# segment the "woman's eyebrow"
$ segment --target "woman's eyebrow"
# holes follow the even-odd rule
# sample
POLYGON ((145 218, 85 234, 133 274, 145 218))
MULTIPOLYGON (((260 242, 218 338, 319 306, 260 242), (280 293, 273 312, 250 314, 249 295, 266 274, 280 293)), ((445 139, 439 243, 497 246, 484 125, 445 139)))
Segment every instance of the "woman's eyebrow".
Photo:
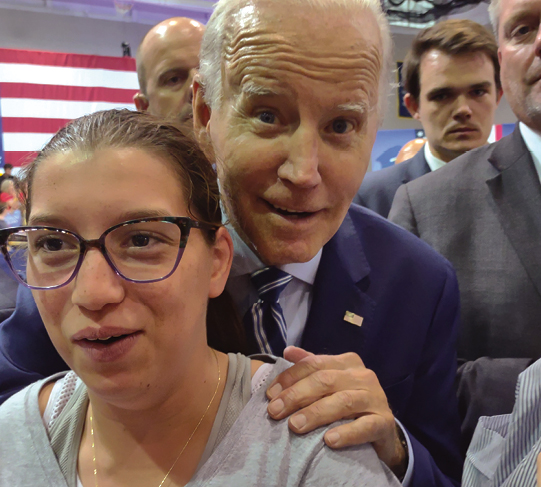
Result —
POLYGON ((39 225, 50 226, 61 226, 66 224, 66 220, 63 218, 52 213, 42 212, 43 213, 31 214, 28 220, 28 225, 31 226, 39 225))

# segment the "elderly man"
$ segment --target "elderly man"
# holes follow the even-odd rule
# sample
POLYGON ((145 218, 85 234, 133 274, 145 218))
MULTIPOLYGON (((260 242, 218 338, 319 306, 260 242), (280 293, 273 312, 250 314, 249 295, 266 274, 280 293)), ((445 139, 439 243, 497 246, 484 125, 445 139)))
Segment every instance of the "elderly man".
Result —
MULTIPOLYGON (((388 86, 391 46, 388 25, 377 0, 327 0, 317 3, 300 0, 221 0, 209 22, 202 46, 200 76, 194 82, 194 129, 201 146, 216 163, 226 206, 236 241, 236 255, 229 288, 244 319, 252 349, 282 355, 285 345, 299 345, 314 353, 341 354, 352 351, 360 355, 312 356, 295 347, 286 356, 300 362, 270 385, 269 414, 279 420, 296 411, 289 421, 294 432, 305 433, 339 418, 358 418, 327 432, 324 439, 332 448, 370 441, 381 459, 408 485, 450 485, 460 477, 460 455, 458 451, 458 421, 453 386, 456 355, 454 351, 458 319, 458 298, 455 275, 449 264, 419 240, 360 207, 349 207, 366 170, 388 86)), ((0 347, 11 338, 0 365, 0 388, 7 395, 20 386, 22 374, 32 378, 52 369, 48 343, 37 344, 41 331, 32 302, 21 290, 17 313, 0 327, 0 347), (29 350, 39 350, 39 361, 29 350), (37 331, 29 332, 29 322, 37 331)))
POLYGON ((488 409, 478 413, 494 415, 510 412, 514 402, 516 377, 532 360, 541 357, 541 220, 538 215, 541 204, 541 83, 541 36, 539 29, 541 1, 502 0, 492 6, 494 24, 497 28, 503 90, 510 105, 519 122, 512 134, 491 145, 470 152, 438 171, 401 187, 396 194, 389 218, 423 239, 450 261, 456 269, 461 293, 462 325, 458 351, 459 357, 476 362, 468 365, 469 379, 462 383, 471 402, 477 396, 488 409), (473 388, 469 381, 474 378, 473 388))
POLYGON ((495 113, 501 94, 497 45, 493 35, 484 27, 472 20, 452 19, 439 22, 433 26, 420 32, 415 38, 402 66, 402 78, 406 92, 404 102, 413 118, 421 122, 428 141, 415 157, 389 168, 371 173, 366 176, 354 201, 377 212, 384 217, 388 216, 394 196, 399 186, 442 167, 448 162, 470 150, 486 144, 492 128, 495 113))
POLYGON ((191 118, 192 79, 199 62, 199 52, 204 31, 204 26, 195 20, 182 17, 168 19, 154 26, 146 35, 139 46, 136 57, 138 78, 140 90, 134 97, 134 102, 138 110, 165 117, 178 117, 182 119, 191 118))

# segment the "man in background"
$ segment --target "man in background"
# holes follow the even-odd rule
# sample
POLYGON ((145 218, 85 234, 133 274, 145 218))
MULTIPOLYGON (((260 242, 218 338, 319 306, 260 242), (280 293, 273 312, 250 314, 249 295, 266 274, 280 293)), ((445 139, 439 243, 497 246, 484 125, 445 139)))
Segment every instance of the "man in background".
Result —
MULTIPOLYGON (((498 33, 499 55, 503 90, 513 112, 519 121, 513 133, 492 144, 469 152, 436 172, 402 186, 397 193, 388 218, 423 239, 452 263, 457 273, 461 297, 461 330, 458 349, 458 357, 473 362, 466 365, 467 376, 461 380, 461 386, 470 397, 469 408, 481 399, 484 416, 510 413, 515 399, 515 384, 518 374, 534 359, 541 357, 541 197, 541 35, 540 30, 541 2, 526 2, 522 0, 500 0, 491 4, 493 26, 498 33)), ((471 431, 476 422, 469 425, 471 431)))
POLYGON ((412 117, 421 122, 427 138, 423 148, 411 159, 382 170, 367 174, 354 201, 377 212, 384 217, 388 216, 395 194, 399 186, 442 167, 448 162, 470 150, 486 144, 493 125, 494 114, 501 96, 501 89, 496 41, 491 33, 478 23, 468 20, 453 19, 439 22, 435 25, 420 32, 415 38, 402 66, 402 78, 405 90, 404 102, 412 117))
POLYGON ((192 82, 194 73, 199 64, 199 52, 204 31, 204 25, 192 19, 181 17, 174 17, 161 22, 152 28, 143 39, 138 49, 136 58, 138 79, 140 90, 134 97, 134 102, 138 110, 145 111, 157 116, 179 118, 185 120, 191 118, 192 82))
POLYGON ((4 165, 4 172, 0 177, 0 187, 4 180, 11 179, 13 179, 14 176, 12 175, 13 165, 12 165, 8 163, 4 165))

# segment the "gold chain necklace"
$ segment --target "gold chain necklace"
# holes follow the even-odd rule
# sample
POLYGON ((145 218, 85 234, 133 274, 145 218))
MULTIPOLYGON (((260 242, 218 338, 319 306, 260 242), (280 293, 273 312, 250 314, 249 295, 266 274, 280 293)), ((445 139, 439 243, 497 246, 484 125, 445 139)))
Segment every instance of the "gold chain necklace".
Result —
MULTIPOLYGON (((216 387, 212 397, 206 409, 198 423, 194 429, 170 468, 161 482, 158 487, 162 487, 172 471, 191 440, 197 431, 209 410, 214 400, 219 388, 221 380, 221 374, 219 362, 217 355, 214 349, 212 349, 216 359, 218 371, 218 379, 216 387)), ((97 472, 95 448, 95 444, 92 412, 91 411, 89 419, 90 421, 91 442, 93 457, 94 477, 95 487, 98 487, 97 472)))

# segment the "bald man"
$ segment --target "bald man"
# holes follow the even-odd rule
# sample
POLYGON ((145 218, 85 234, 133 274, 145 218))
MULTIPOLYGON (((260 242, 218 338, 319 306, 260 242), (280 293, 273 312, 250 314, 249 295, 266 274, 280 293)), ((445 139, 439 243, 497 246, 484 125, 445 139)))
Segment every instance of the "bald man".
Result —
POLYGON ((192 19, 181 17, 176 17, 165 20, 153 27, 146 35, 139 46, 136 59, 138 78, 140 90, 134 97, 134 103, 139 111, 148 111, 152 114, 167 117, 179 117, 183 120, 191 117, 191 88, 193 75, 199 63, 199 52, 204 31, 204 25, 192 19))

